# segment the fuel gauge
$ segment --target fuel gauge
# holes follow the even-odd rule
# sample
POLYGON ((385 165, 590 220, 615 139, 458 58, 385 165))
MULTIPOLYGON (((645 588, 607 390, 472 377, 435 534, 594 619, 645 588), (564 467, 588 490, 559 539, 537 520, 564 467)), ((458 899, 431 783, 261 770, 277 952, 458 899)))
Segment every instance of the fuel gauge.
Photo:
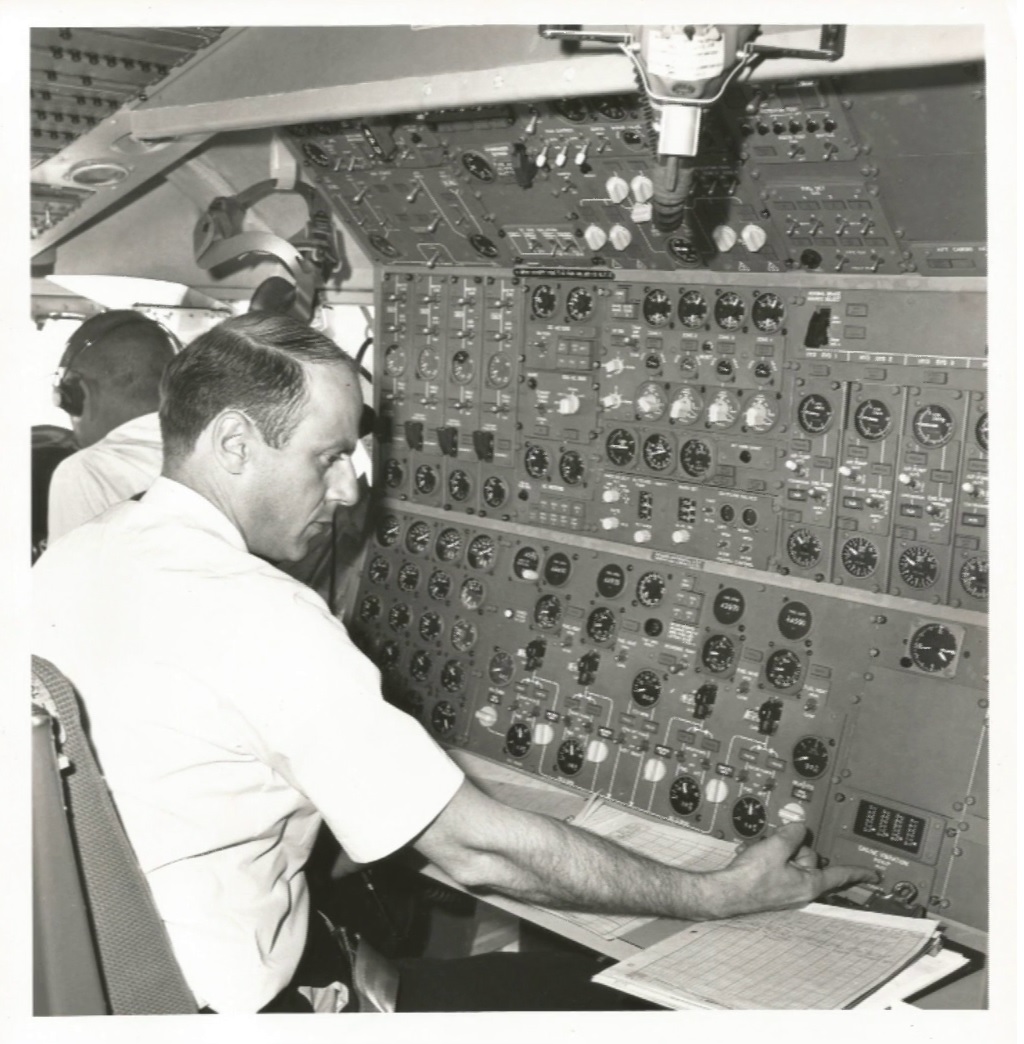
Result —
POLYGON ((708 305, 702 293, 696 290, 690 290, 683 293, 679 301, 678 314, 683 325, 690 329, 697 329, 704 325, 708 312, 708 305))
POLYGON ((794 746, 792 754, 793 767, 797 774, 806 779, 814 779, 824 775, 829 763, 829 754, 828 749, 824 742, 816 737, 810 736, 801 739, 794 746))
POLYGON ((571 320, 579 322, 585 321, 591 317, 594 307, 594 300, 591 292, 587 287, 579 286, 569 291, 566 302, 567 315, 571 320))
POLYGON ((735 330, 740 327, 744 319, 746 310, 742 298, 733 291, 726 291, 719 296, 715 303, 714 310, 714 316, 716 321, 721 328, 727 330, 735 330))
POLYGON ((921 445, 930 448, 935 448, 946 444, 952 437, 954 429, 954 419, 949 410, 940 405, 932 404, 919 409, 913 419, 912 425, 914 436, 921 445))
POLYGON ((574 738, 566 740, 559 746, 556 757, 556 762, 559 770, 566 775, 577 775, 582 768, 585 760, 585 751, 581 742, 574 738))
POLYGON ((649 325, 658 327, 666 325, 671 320, 673 310, 671 301, 666 291, 659 289, 654 289, 647 292, 644 298, 642 309, 644 318, 649 325))
POLYGON ((761 801, 750 794, 739 799, 735 804, 732 811, 732 823, 735 830, 738 835, 745 838, 752 838, 763 832, 767 823, 767 811, 761 801))
POLYGON ((780 297, 772 292, 761 293, 756 297, 752 307, 752 320, 756 328, 764 332, 775 332, 780 328, 785 314, 785 307, 780 297))

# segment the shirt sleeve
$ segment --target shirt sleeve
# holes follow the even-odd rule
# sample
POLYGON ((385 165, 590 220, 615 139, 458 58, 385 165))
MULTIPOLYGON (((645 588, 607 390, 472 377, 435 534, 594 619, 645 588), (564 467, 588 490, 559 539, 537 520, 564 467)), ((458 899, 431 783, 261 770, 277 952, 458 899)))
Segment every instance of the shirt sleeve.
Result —
POLYGON ((99 515, 111 502, 102 483, 88 466, 83 449, 63 460, 53 472, 49 490, 47 520, 48 543, 51 543, 71 530, 99 515))

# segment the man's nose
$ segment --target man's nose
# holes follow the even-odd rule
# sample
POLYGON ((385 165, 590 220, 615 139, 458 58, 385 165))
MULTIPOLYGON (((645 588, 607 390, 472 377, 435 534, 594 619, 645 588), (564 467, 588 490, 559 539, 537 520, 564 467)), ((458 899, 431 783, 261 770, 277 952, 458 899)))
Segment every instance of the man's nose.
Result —
POLYGON ((350 506, 355 504, 358 500, 360 495, 358 480, 353 463, 350 458, 334 463, 328 473, 328 486, 326 498, 329 502, 350 506))

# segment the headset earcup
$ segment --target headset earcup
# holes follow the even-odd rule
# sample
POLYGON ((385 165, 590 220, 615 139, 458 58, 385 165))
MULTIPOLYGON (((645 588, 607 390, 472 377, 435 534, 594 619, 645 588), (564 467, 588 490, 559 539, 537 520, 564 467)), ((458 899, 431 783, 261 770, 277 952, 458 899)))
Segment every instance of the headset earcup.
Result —
POLYGON ((84 390, 80 381, 75 376, 66 377, 54 389, 54 404, 67 413, 70 417, 81 417, 84 411, 84 390))

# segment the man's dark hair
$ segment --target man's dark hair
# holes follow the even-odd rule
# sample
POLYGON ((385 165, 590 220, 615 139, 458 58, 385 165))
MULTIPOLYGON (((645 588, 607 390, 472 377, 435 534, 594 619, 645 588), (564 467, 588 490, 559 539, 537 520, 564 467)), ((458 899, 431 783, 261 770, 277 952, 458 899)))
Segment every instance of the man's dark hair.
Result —
POLYGON ((250 313, 224 321, 198 337, 170 363, 161 382, 159 411, 165 461, 172 462, 189 455, 206 426, 225 409, 239 409, 251 419, 268 445, 278 448, 286 444, 297 425, 308 396, 305 366, 313 364, 338 363, 350 367, 356 388, 359 384, 354 362, 329 338, 291 317, 261 313, 250 313))

